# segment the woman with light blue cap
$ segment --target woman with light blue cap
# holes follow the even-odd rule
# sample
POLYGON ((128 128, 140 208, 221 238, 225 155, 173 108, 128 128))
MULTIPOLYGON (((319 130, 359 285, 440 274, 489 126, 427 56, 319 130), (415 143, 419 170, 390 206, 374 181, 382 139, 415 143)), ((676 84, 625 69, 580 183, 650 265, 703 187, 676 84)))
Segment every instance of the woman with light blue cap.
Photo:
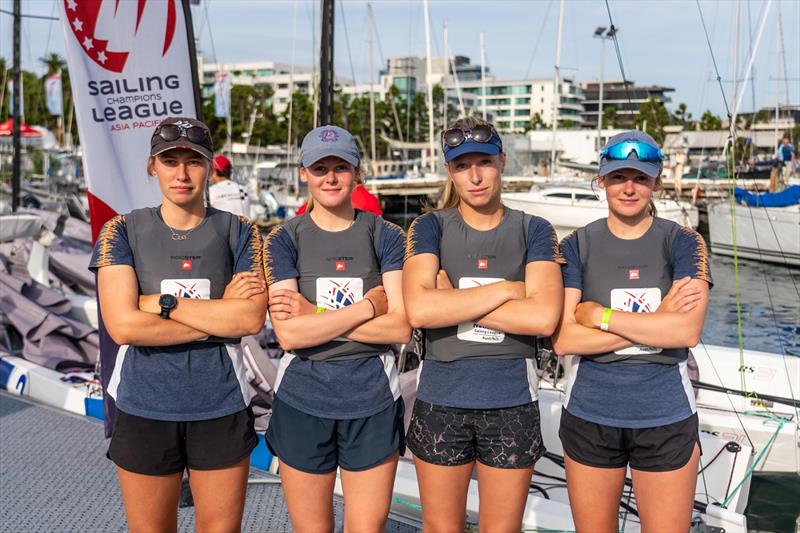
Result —
POLYGON ((404 237, 402 229, 372 214, 352 208, 351 193, 361 179, 360 155, 352 134, 337 126, 322 126, 306 134, 300 150, 300 178, 307 183, 310 196, 308 211, 273 230, 265 241, 265 276, 269 289, 269 312, 278 340, 286 352, 280 363, 272 414, 267 433, 267 443, 281 461, 280 476, 294 531, 333 532, 333 489, 339 469, 345 502, 345 531, 383 531, 389 510, 398 458, 404 451, 403 406, 394 356, 388 345, 410 341, 411 329, 406 320, 401 290, 404 237))
POLYGON ((577 230, 562 240, 561 248, 567 263, 562 270, 565 289, 563 318, 553 340, 556 353, 572 358, 571 373, 560 424, 560 437, 564 448, 568 493, 577 531, 619 532, 618 511, 627 469, 631 468, 634 492, 643 531, 689 531, 700 452, 697 414, 687 370, 688 348, 697 345, 703 327, 711 282, 706 245, 697 231, 657 217, 651 196, 661 188, 662 154, 653 137, 635 129, 612 137, 600 154, 598 185, 605 190, 609 216, 577 230))
POLYGON ((545 451, 541 434, 537 394, 538 384, 535 360, 536 336, 550 336, 558 323, 563 293, 559 264, 562 260, 553 228, 546 220, 504 207, 501 200, 502 174, 505 164, 502 141, 493 126, 473 116, 456 120, 442 135, 442 146, 448 178, 442 208, 416 218, 409 230, 403 286, 407 312, 412 326, 426 329, 426 352, 419 372, 417 394, 408 431, 408 444, 414 456, 421 497, 424 531, 449 532, 464 531, 468 487, 473 471, 477 469, 480 498, 479 530, 495 532, 520 531, 535 463, 545 451))

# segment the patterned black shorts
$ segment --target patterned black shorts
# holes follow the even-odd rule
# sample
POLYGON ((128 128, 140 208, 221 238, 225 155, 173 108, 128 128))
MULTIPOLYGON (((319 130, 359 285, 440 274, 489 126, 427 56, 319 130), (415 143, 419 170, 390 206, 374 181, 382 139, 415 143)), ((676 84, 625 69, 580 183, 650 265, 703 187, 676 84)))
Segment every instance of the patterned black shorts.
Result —
POLYGON ((426 462, 443 466, 455 466, 470 463, 476 460, 490 467, 503 468, 525 468, 533 466, 545 451, 541 436, 539 407, 537 402, 507 408, 491 409, 465 409, 435 405, 416 399, 407 436, 407 445, 416 457, 426 462))

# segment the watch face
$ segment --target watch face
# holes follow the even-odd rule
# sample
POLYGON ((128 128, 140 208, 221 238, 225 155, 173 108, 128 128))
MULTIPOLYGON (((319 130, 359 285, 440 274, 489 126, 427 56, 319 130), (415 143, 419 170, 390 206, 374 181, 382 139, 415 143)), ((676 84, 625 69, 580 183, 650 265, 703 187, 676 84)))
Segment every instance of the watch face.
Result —
POLYGON ((177 304, 177 298, 171 294, 162 294, 159 299, 159 305, 163 308, 170 309, 174 308, 177 304))

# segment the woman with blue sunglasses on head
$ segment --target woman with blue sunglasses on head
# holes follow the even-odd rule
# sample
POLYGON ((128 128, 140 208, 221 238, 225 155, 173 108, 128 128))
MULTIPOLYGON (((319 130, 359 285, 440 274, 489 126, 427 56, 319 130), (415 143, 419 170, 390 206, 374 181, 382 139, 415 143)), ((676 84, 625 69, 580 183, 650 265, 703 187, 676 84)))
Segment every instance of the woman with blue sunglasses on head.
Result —
POLYGON ((565 301, 562 320, 553 340, 557 353, 574 359, 559 431, 564 450, 569 498, 577 531, 619 531, 618 511, 628 465, 630 469, 643 531, 687 531, 690 526, 700 452, 697 414, 687 368, 688 349, 699 342, 708 303, 708 292, 712 282, 705 243, 697 231, 657 217, 651 196, 661 188, 662 155, 656 142, 644 132, 633 130, 613 136, 601 153, 598 184, 606 193, 609 216, 577 230, 563 240, 565 301))
POLYGON ((473 469, 477 468, 480 497, 479 530, 499 532, 520 531, 534 465, 544 452, 540 427, 535 360, 535 336, 550 336, 558 323, 563 295, 558 245, 553 228, 546 220, 504 207, 500 199, 505 158, 500 137, 491 125, 472 116, 458 120, 442 134, 442 147, 448 176, 442 209, 418 216, 408 231, 403 280, 405 305, 412 327, 426 328, 426 354, 419 373, 418 390, 406 441, 414 456, 422 503, 423 529, 427 532, 464 531, 467 493, 473 469))

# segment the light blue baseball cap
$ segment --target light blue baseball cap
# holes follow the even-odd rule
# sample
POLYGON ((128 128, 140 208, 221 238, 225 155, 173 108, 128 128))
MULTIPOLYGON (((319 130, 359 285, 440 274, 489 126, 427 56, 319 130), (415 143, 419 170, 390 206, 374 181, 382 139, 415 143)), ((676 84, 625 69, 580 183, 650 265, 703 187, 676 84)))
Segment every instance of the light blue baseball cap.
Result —
POLYGON ((305 167, 309 167, 318 161, 326 157, 333 156, 338 157, 356 167, 360 166, 361 156, 354 138, 347 130, 333 125, 326 125, 311 130, 304 138, 300 150, 300 163, 305 167))

